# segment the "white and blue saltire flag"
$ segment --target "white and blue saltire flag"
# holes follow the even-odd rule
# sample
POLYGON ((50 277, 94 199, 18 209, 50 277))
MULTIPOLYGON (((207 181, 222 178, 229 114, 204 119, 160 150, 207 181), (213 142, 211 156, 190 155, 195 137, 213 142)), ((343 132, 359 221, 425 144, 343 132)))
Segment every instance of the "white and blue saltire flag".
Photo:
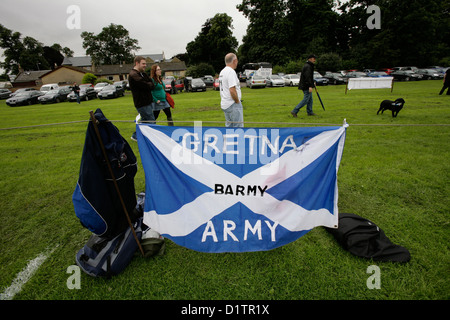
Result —
POLYGON ((338 198, 337 175, 344 146, 347 125, 345 121, 343 127, 276 128, 238 128, 204 127, 198 122, 192 127, 176 127, 147 124, 137 124, 136 128, 140 155, 145 173, 145 188, 144 223, 179 245, 201 252, 242 252, 270 250, 295 241, 316 226, 336 228, 338 224, 338 198))

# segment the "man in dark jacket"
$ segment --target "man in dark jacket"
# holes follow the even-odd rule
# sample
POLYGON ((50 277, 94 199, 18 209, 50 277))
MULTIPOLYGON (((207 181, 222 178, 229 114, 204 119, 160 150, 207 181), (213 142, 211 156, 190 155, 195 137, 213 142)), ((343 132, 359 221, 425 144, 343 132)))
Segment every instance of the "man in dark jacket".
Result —
MULTIPOLYGON (((129 83, 132 94, 135 107, 140 115, 141 117, 141 121, 155 121, 152 105, 153 99, 151 91, 154 89, 154 84, 150 78, 145 72, 146 66, 147 66, 145 58, 141 56, 137 56, 134 60, 135 65, 133 69, 129 72, 129 83)), ((132 140, 137 141, 136 136, 136 132, 134 132, 131 138, 132 140)))
POLYGON ((312 109, 313 103, 312 94, 314 86, 315 86, 313 77, 314 73, 314 65, 316 61, 315 55, 309 55, 307 61, 303 67, 300 78, 298 89, 303 91, 304 95, 303 99, 290 113, 296 118, 298 113, 299 109, 306 105, 307 107, 307 112, 308 116, 314 116, 315 114, 312 109))
MULTIPOLYGON (((440 95, 442 95, 445 90, 446 89, 450 87, 450 67, 448 70, 447 68, 445 75, 444 73, 443 86, 439 94, 440 95)), ((447 90, 447 95, 450 95, 450 89, 447 90)))

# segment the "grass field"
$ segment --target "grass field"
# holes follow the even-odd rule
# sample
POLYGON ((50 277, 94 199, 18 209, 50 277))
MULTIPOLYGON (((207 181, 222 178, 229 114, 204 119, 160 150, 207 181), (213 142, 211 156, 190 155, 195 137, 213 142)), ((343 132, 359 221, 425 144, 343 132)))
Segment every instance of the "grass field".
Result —
MULTIPOLYGON (((348 123, 346 143, 338 177, 340 211, 358 214, 375 222, 393 242, 409 249, 412 257, 410 262, 404 264, 375 262, 353 256, 341 248, 323 228, 316 228, 295 242, 277 249, 264 252, 211 254, 195 252, 179 246, 168 240, 165 255, 146 259, 137 255, 123 273, 109 280, 92 278, 82 273, 80 289, 69 289, 67 268, 75 263, 75 254, 86 242, 91 233, 81 226, 74 213, 71 197, 77 180, 89 112, 99 107, 131 144, 138 158, 139 169, 135 179, 136 191, 144 191, 145 182, 137 144, 129 139, 134 130, 135 111, 130 94, 114 100, 94 100, 80 103, 65 103, 11 108, 0 100, 0 217, 0 292, 4 292, 29 262, 43 252, 52 251, 48 258, 13 298, 19 300, 86 300, 90 299, 159 300, 439 300, 450 299, 449 211, 450 97, 437 95, 442 85, 440 81, 395 83, 393 93, 388 89, 346 91, 344 86, 318 87, 327 111, 322 110, 314 93, 314 107, 317 117, 307 117, 304 107, 296 120, 288 113, 303 97, 296 88, 243 89, 244 118, 246 122, 255 122, 254 126, 301 126, 348 123), (380 101, 402 97, 407 101, 396 119, 388 113, 376 115, 380 101), (367 268, 373 264, 380 268, 381 289, 369 289, 367 268), (267 121, 276 124, 258 124, 267 121)), ((173 115, 175 121, 203 120, 220 122, 203 124, 222 126, 224 118, 218 92, 208 91, 204 93, 184 93, 174 96, 176 103, 173 115)))

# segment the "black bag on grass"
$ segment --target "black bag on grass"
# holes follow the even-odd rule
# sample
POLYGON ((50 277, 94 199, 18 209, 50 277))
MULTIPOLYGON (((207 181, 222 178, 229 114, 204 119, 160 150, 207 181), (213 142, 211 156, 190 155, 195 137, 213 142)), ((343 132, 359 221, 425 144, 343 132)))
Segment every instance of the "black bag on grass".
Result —
POLYGON ((370 221, 357 215, 349 213, 339 213, 339 225, 337 229, 325 228, 329 233, 333 235, 336 240, 344 249, 357 256, 378 261, 408 262, 411 258, 408 250, 401 246, 393 244, 381 229, 377 225, 370 221))
MULTIPOLYGON (((109 278, 122 272, 129 264, 138 248, 138 245, 130 227, 128 227, 125 231, 112 238, 100 237, 94 234, 90 238, 86 244, 76 255, 76 263, 84 272, 93 277, 102 277, 109 278)), ((134 227, 138 239, 140 242, 142 235, 142 217, 135 222, 134 227)))

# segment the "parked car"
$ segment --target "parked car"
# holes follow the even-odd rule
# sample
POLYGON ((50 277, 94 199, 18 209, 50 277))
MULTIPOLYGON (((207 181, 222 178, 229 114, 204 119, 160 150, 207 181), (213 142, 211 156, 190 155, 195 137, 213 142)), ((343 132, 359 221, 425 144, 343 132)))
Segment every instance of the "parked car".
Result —
POLYGON ((213 77, 209 75, 205 75, 204 77, 201 77, 201 79, 205 84, 208 87, 212 87, 214 83, 214 79, 213 77))
POLYGON ((283 79, 278 75, 269 75, 267 79, 267 86, 270 87, 283 87, 285 86, 284 79, 283 79))
POLYGON ((315 82, 317 86, 323 86, 328 85, 328 79, 322 76, 319 72, 315 71, 314 72, 314 76, 313 74, 314 82, 315 82))
POLYGON ((221 90, 220 89, 220 82, 218 78, 214 80, 213 89, 217 91, 221 90))
POLYGON ((165 86, 165 91, 171 93, 172 89, 172 84, 171 86, 172 79, 164 79, 163 82, 165 86))
POLYGON ((202 79, 198 78, 193 78, 190 84, 190 91, 206 91, 206 85, 203 81, 202 79))
POLYGON ((13 97, 18 94, 26 91, 37 91, 36 89, 32 88, 22 88, 18 89, 11 94, 10 97, 13 97))
POLYGON ((68 94, 72 91, 69 86, 64 86, 66 87, 62 87, 48 91, 43 95, 38 98, 38 99, 41 104, 52 103, 58 103, 64 101, 68 100, 67 99, 68 94))
POLYGON ((345 76, 347 79, 350 78, 359 78, 368 77, 366 73, 359 71, 350 71, 348 72, 347 72, 345 76))
POLYGON ((113 85, 117 87, 120 87, 125 91, 127 88, 128 81, 126 80, 122 80, 120 81, 114 82, 113 85))
POLYGON ((122 86, 109 85, 104 87, 103 87, 97 95, 99 99, 116 98, 120 96, 124 96, 124 88, 120 87, 122 86))
POLYGON ((6 104, 11 107, 15 106, 24 105, 30 105, 34 104, 39 103, 38 98, 45 93, 35 90, 30 90, 28 91, 23 91, 19 93, 13 97, 11 97, 6 100, 6 104))
POLYGON ((434 80, 443 79, 444 75, 444 74, 435 69, 419 69, 417 72, 417 73, 422 75, 424 80, 434 80))
POLYGON ((390 73, 394 71, 393 69, 389 68, 382 68, 381 71, 383 71, 387 73, 389 76, 390 74, 390 73))
POLYGON ((370 77, 378 78, 379 77, 389 77, 389 76, 386 72, 382 71, 372 71, 368 73, 367 76, 370 77))
POLYGON ((47 92, 51 90, 58 89, 59 87, 59 85, 55 83, 53 84, 46 84, 42 86, 41 85, 40 91, 45 93, 46 92, 47 92))
POLYGON ((298 86, 298 85, 300 81, 300 76, 297 74, 288 74, 283 77, 286 86, 298 86))
POLYGON ((176 92, 182 92, 184 89, 184 83, 183 79, 177 79, 179 80, 175 80, 175 84, 176 92))
MULTIPOLYGON (((83 86, 85 87, 80 87, 80 91, 79 96, 80 94, 80 100, 84 100, 89 101, 87 100, 93 99, 97 97, 97 93, 94 88, 87 86, 83 86)), ((77 101, 77 98, 74 92, 71 92, 67 97, 69 102, 72 102, 77 101)))
POLYGON ((430 66, 425 68, 426 69, 431 69, 435 70, 439 73, 440 73, 444 74, 448 68, 443 67, 439 66, 430 66))
POLYGON ((12 93, 9 89, 0 89, 0 99, 6 99, 10 97, 12 93))
POLYGON ((248 78, 246 82, 248 87, 252 89, 257 87, 261 88, 265 88, 267 83, 266 79, 263 77, 258 75, 254 75, 249 78, 248 78))
POLYGON ((99 82, 101 83, 97 83, 94 87, 94 89, 97 93, 101 91, 103 88, 104 87, 109 85, 109 83, 103 82, 99 82))
POLYGON ((326 72, 324 76, 323 77, 327 79, 329 84, 335 84, 333 85, 343 84, 347 82, 348 80, 343 77, 342 74, 335 72, 326 72))
POLYGON ((424 77, 421 75, 416 73, 411 70, 398 70, 391 73, 391 76, 393 76, 395 80, 402 81, 420 80, 424 77))

